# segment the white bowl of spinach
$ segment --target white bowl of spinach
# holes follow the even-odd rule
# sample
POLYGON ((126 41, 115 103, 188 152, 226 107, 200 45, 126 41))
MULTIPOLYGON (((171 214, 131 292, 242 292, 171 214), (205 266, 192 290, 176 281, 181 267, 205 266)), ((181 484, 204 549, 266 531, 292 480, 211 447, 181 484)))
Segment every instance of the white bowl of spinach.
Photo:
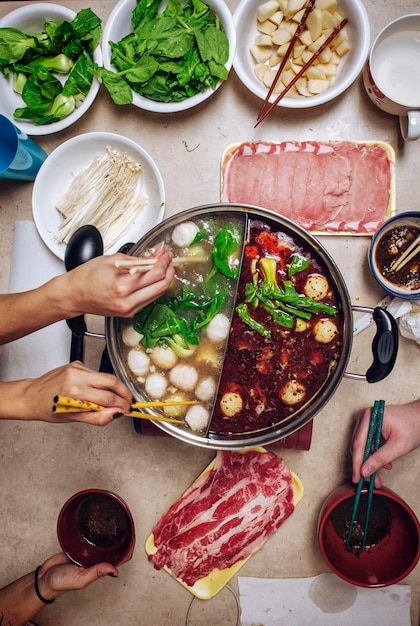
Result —
POLYGON ((231 12, 223 0, 158 0, 120 0, 113 10, 105 26, 102 41, 103 69, 99 76, 107 88, 116 104, 132 104, 146 110, 162 113, 171 113, 192 108, 210 97, 227 78, 233 63, 236 45, 236 35, 231 12))
POLYGON ((10 119, 27 135, 47 135, 63 130, 81 118, 95 100, 99 87, 99 83, 93 72, 94 66, 102 64, 102 55, 99 43, 102 32, 101 19, 90 9, 83 9, 77 13, 71 9, 59 5, 41 2, 23 6, 11 12, 0 21, 0 112, 10 119))

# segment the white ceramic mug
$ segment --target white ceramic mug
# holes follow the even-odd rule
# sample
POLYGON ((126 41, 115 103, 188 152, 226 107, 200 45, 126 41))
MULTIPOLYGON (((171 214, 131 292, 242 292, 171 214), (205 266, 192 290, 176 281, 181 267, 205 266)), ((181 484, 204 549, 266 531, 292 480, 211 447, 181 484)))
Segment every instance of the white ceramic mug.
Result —
POLYGON ((363 74, 364 85, 368 95, 373 103, 385 112, 399 116, 401 133, 405 141, 411 141, 420 137, 420 14, 411 14, 398 18, 389 24, 379 33, 374 42, 366 65, 363 74))

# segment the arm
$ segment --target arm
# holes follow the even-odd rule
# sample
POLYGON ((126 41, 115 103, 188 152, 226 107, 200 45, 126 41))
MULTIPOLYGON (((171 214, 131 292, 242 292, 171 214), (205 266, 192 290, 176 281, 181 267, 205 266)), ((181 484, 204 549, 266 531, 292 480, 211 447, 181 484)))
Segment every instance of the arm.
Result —
MULTIPOLYGON (((107 575, 118 577, 118 571, 113 565, 106 563, 97 564, 89 568, 83 568, 71 563, 65 555, 61 553, 47 559, 40 568, 38 578, 38 584, 39 592, 43 598, 50 601, 69 591, 84 589, 94 581, 107 575)), ((24 626, 28 620, 34 617, 47 605, 39 599, 35 591, 35 572, 33 571, 0 590, 0 624, 13 624, 13 626, 24 626)))
POLYGON ((127 270, 115 268, 115 260, 131 258, 124 255, 118 254, 98 257, 76 268, 70 272, 57 276, 38 288, 26 292, 0 295, 0 317, 2 321, 0 328, 0 345, 9 342, 61 320, 87 313, 109 316, 131 317, 140 309, 159 297, 169 287, 175 271, 170 265, 171 255, 161 248, 156 254, 158 261, 153 269, 143 274, 130 274, 127 270))
POLYGON ((7 382, 0 382, 0 419, 39 420, 54 423, 63 423, 73 421, 80 421, 102 426, 112 421, 114 416, 130 410, 132 395, 128 388, 115 376, 94 371, 77 361, 70 364, 57 368, 38 378, 7 382), (98 412, 68 413, 58 415, 52 412, 53 400, 56 395, 60 395, 93 402, 107 408, 98 412))
MULTIPOLYGON (((362 475, 365 479, 380 468, 391 469, 393 460, 412 451, 420 446, 420 399, 411 403, 403 405, 390 405, 385 407, 382 431, 382 437, 385 442, 376 453, 372 454, 366 462, 362 464, 371 413, 370 408, 361 411, 357 417, 353 438, 351 450, 353 458, 352 462, 353 468, 352 479, 356 484, 362 475)), ((377 474, 375 483, 379 488, 383 482, 377 474)))

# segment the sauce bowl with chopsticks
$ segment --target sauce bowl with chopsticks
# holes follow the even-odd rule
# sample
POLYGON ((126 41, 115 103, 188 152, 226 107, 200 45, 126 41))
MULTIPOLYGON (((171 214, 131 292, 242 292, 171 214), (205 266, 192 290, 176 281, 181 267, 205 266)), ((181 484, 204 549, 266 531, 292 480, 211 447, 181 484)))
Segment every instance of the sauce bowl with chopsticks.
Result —
POLYGON ((364 518, 368 493, 368 486, 362 488, 357 520, 353 526, 350 550, 345 548, 354 501, 356 486, 351 484, 344 484, 331 492, 322 505, 318 519, 318 544, 324 561, 335 574, 347 582, 360 587, 377 588, 396 584, 407 576, 416 566, 420 557, 420 524, 415 514, 408 504, 396 493, 385 486, 373 489, 373 495, 369 527, 366 539, 366 545, 362 550, 364 518))
POLYGON ((369 263, 373 276, 382 288, 391 295, 402 299, 415 300, 420 299, 420 212, 413 211, 396 214, 384 223, 373 236, 369 251, 369 263))

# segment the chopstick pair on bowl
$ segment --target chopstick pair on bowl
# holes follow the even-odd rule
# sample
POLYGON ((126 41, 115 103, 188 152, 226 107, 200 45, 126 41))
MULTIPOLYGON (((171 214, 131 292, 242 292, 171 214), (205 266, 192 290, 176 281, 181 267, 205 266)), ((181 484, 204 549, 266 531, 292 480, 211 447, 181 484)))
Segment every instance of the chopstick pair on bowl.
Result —
MULTIPOLYGON (((377 451, 380 446, 383 418, 385 403, 383 400, 375 401, 372 411, 363 459, 363 463, 368 459, 371 453, 377 451)), ((361 494, 365 479, 361 477, 357 485, 352 513, 345 545, 345 551, 349 551, 351 547, 351 542, 353 527, 355 523, 360 501, 361 494)), ((366 513, 361 550, 364 551, 366 547, 367 537, 369 526, 375 480, 375 472, 370 477, 367 499, 366 513)))
POLYGON ((401 255, 396 261, 392 267, 392 271, 396 272, 400 270, 420 252, 420 237, 419 235, 401 255))
MULTIPOLYGON (((163 421, 178 424, 185 425, 186 421, 163 416, 157 416, 141 412, 140 409, 147 408, 198 404, 198 401, 190 400, 192 401, 160 401, 138 402, 132 404, 130 412, 123 414, 128 417, 148 419, 154 421, 163 421)), ((58 395, 54 397, 54 403, 51 411, 56 414, 62 414, 80 412, 90 412, 103 410, 106 407, 89 401, 79 400, 58 395)))
POLYGON ((278 96, 273 103, 269 103, 270 98, 296 43, 305 26, 307 19, 315 4, 315 0, 309 0, 296 30, 291 40, 285 55, 275 76, 270 88, 257 116, 257 121, 254 127, 255 128, 262 122, 277 105, 280 101, 304 74, 307 70, 319 57, 335 38, 348 22, 348 19, 343 19, 337 27, 333 31, 325 41, 316 51, 278 96))

